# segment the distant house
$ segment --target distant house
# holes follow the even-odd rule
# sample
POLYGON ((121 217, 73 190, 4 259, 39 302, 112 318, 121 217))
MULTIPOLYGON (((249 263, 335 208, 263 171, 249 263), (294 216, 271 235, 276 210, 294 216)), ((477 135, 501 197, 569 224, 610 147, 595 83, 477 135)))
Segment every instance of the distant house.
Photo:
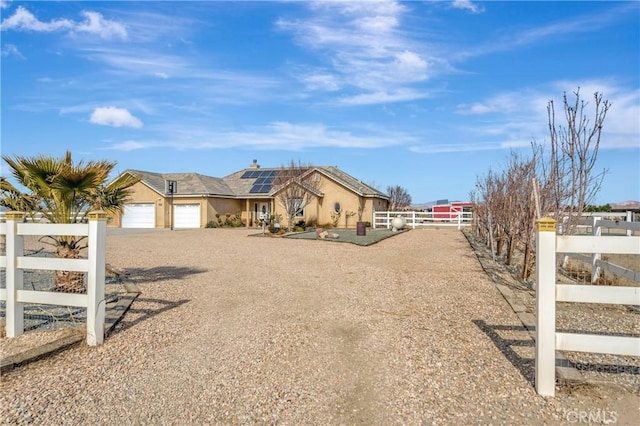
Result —
MULTIPOLYGON (((196 173, 160 173, 136 170, 124 171, 142 179, 132 187, 132 195, 125 206, 122 214, 112 218, 110 226, 130 228, 202 228, 209 222, 232 215, 241 219, 245 226, 258 226, 261 215, 271 216, 279 213, 283 218, 283 226, 287 226, 285 210, 276 200, 276 188, 272 187, 274 178, 284 168, 261 168, 255 161, 250 166, 222 178, 213 177, 196 173), (168 182, 175 182, 174 193, 170 194, 168 182)), ((312 176, 316 189, 312 202, 307 205, 295 220, 322 225, 332 224, 337 208, 341 214, 337 226, 355 228, 358 216, 348 216, 346 212, 362 212, 362 221, 372 222, 374 211, 387 210, 389 201, 387 195, 335 167, 327 166, 312 166, 304 173, 312 176)))

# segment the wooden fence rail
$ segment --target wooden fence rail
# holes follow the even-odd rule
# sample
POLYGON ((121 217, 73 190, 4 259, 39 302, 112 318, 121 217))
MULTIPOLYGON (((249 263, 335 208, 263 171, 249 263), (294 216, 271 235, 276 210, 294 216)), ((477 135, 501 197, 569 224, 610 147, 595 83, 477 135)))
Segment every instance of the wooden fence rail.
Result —
POLYGON ((6 337, 15 337, 24 333, 24 303, 30 303, 82 307, 87 308, 87 344, 92 345, 102 344, 104 339, 105 303, 106 213, 99 211, 89 212, 89 221, 85 224, 24 223, 25 215, 19 212, 9 212, 5 213, 6 223, 0 223, 0 235, 6 235, 6 254, 0 257, 0 267, 5 269, 6 289, 0 289, 0 300, 6 301, 6 337), (69 259, 34 257, 24 257, 24 235, 49 236, 71 235, 88 237, 88 259, 69 259), (87 272, 87 294, 58 293, 24 290, 23 269, 87 272))
POLYGON ((556 235, 556 221, 549 218, 539 220, 536 238, 537 249, 536 276, 536 337, 535 382, 536 391, 543 396, 555 396, 555 382, 556 350, 590 352, 634 356, 640 356, 640 338, 632 337, 556 332, 556 302, 595 303, 640 305, 640 287, 578 285, 558 284, 556 280, 556 253, 599 253, 622 254, 640 254, 640 236, 572 236, 556 235))

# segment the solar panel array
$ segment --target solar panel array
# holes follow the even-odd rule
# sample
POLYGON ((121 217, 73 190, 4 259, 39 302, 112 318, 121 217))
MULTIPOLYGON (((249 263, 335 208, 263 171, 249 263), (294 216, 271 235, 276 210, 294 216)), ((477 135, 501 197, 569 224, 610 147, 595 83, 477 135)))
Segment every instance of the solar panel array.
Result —
MULTIPOLYGON (((256 179, 249 193, 263 194, 271 191, 273 185, 273 181, 278 173, 276 170, 248 170, 239 178, 244 179, 256 179)), ((285 169, 279 171, 280 175, 285 178, 294 177, 292 176, 298 175, 305 170, 289 170, 285 169)))
POLYGON ((245 172, 241 177, 241 179, 247 179, 254 178, 256 179, 249 193, 269 193, 272 188, 273 180, 277 172, 273 170, 251 170, 245 172))

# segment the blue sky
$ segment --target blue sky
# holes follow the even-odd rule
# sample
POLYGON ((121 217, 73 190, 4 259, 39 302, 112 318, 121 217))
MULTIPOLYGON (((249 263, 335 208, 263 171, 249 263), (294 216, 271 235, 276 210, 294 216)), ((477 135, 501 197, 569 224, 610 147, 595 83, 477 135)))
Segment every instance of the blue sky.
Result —
POLYGON ((333 165, 384 191, 389 185, 406 187, 416 204, 441 199, 466 200, 480 175, 503 168, 511 149, 528 155, 531 141, 548 142, 547 101, 561 102, 563 92, 580 91, 583 98, 590 101, 597 90, 611 102, 596 168, 609 170, 597 203, 640 200, 640 2, 477 2, 465 1, 357 2, 69 2, 1 1, 1 122, 2 154, 30 156, 38 154, 61 155, 69 149, 77 160, 116 160, 118 172, 131 168, 157 172, 194 172, 221 177, 246 167, 255 159, 264 167, 278 167, 293 160, 316 165, 333 165))

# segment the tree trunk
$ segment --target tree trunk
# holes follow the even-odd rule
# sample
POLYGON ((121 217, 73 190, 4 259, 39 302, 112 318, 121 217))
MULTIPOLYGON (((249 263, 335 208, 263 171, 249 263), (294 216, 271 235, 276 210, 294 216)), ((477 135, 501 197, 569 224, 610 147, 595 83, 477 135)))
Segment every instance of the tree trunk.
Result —
MULTIPOLYGON (((60 292, 79 293, 84 293, 86 289, 83 272, 69 271, 56 271, 55 278, 55 290, 60 292)), ((79 250, 66 247, 59 247, 56 252, 57 257, 68 259, 78 259, 80 254, 79 250)))

